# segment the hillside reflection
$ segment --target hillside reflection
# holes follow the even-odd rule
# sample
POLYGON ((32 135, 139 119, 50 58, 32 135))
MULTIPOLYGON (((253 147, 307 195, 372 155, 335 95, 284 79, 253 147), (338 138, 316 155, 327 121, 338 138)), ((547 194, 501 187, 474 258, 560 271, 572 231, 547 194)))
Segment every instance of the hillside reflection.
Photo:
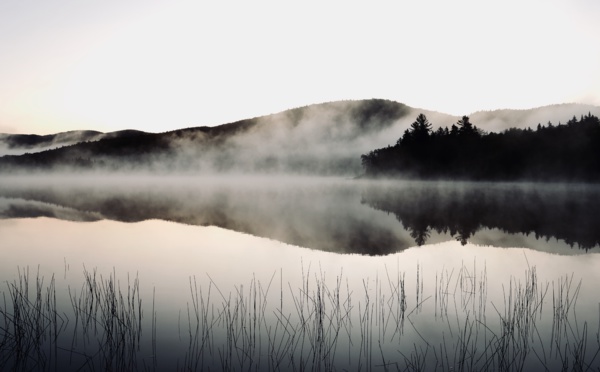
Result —
MULTIPOLYGON (((477 232, 486 231, 486 244, 499 245, 507 235, 518 234, 533 235, 536 249, 545 250, 545 241, 554 238, 565 241, 565 249, 579 247, 581 253, 600 244, 600 187, 586 185, 453 183, 449 182, 378 182, 343 180, 287 179, 277 181, 247 178, 235 179, 206 179, 193 177, 163 180, 150 177, 146 179, 137 178, 82 180, 1 180, 0 185, 0 217, 4 219, 46 217, 76 221, 94 221, 103 219, 130 222, 158 219, 193 225, 214 226, 301 246, 330 252, 382 255, 400 251, 413 246, 456 239, 464 243, 477 238, 477 232)), ((527 246, 521 243, 503 246, 527 246)))
POLYGON ((497 229, 509 234, 534 234, 536 238, 554 238, 563 240, 571 247, 577 247, 587 250, 597 246, 600 242, 600 187, 592 185, 545 184, 510 184, 433 182, 431 183, 407 183, 399 185, 373 186, 366 189, 362 195, 362 202, 376 209, 392 213, 415 240, 416 245, 424 245, 432 232, 448 233, 464 245, 476 232, 484 228, 497 229))

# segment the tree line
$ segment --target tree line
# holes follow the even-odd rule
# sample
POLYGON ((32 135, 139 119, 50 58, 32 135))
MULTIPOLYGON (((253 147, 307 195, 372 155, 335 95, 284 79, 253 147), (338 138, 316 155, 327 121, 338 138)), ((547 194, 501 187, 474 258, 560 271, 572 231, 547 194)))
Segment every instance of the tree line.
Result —
POLYGON ((511 128, 500 133, 486 133, 471 122, 468 116, 464 116, 449 128, 441 127, 434 131, 433 126, 424 114, 419 114, 416 119, 398 140, 395 145, 373 150, 361 156, 362 163, 366 176, 372 177, 385 176, 426 179, 512 180, 545 180, 600 181, 600 119, 589 113, 578 118, 574 117, 565 124, 553 125, 550 121, 546 125, 538 124, 536 130, 511 128))

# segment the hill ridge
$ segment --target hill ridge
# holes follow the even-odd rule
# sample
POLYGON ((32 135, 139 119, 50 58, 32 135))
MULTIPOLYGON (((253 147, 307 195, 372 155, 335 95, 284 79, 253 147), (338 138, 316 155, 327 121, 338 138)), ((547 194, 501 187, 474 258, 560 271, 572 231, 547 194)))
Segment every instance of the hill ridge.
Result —
MULTIPOLYGON (((395 101, 382 99, 335 101, 303 106, 261 116, 239 120, 214 126, 194 126, 158 133, 130 130, 111 132, 101 138, 92 137, 84 141, 60 144, 52 148, 29 148, 27 153, 2 153, 2 141, 0 137, 0 156, 0 171, 75 169, 80 170, 97 169, 108 170, 184 171, 217 173, 222 172, 297 173, 308 174, 361 174, 360 155, 373 149, 392 145, 399 139, 418 113, 425 113, 435 128, 452 125, 459 117, 433 111, 417 109, 395 101)), ((498 131, 512 126, 524 128, 535 125, 543 118, 551 118, 554 123, 571 118, 572 114, 583 115, 580 105, 564 104, 564 105, 517 111, 511 110, 499 112, 495 115, 484 112, 472 114, 472 122, 485 131, 498 131)), ((593 113, 600 116, 600 107, 593 113)))

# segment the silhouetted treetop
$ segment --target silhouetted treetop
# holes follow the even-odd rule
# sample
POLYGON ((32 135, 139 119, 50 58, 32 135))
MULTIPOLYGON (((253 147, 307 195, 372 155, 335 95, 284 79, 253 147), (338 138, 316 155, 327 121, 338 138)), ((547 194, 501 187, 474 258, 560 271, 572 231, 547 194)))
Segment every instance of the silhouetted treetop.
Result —
POLYGON ((424 115, 420 114, 394 146, 374 150, 361 156, 361 160, 367 176, 397 176, 415 178, 494 180, 514 180, 518 179, 545 180, 600 181, 600 120, 589 113, 578 118, 574 116, 565 124, 552 125, 549 121, 547 125, 538 124, 537 130, 512 128, 500 133, 485 133, 472 123, 468 116, 464 116, 449 128, 440 127, 435 131, 431 131, 432 125, 424 115))

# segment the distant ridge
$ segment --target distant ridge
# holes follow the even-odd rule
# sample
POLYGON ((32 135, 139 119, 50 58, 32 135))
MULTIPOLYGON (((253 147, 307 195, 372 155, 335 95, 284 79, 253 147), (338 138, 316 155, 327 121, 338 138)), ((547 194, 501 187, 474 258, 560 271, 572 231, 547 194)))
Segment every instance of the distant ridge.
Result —
POLYGON ((76 169, 174 171, 238 172, 298 172, 310 174, 338 174, 356 171, 360 165, 356 160, 356 147, 366 149, 371 141, 381 142, 400 134, 402 129, 397 126, 399 120, 410 117, 410 107, 397 102, 373 99, 375 100, 333 102, 301 107, 266 116, 242 120, 213 127, 192 127, 161 133, 136 132, 129 135, 77 143, 59 148, 15 156, 0 157, 0 168, 6 171, 76 169))
POLYGON ((500 109, 488 111, 478 111, 469 115, 471 119, 476 125, 489 132, 499 132, 513 127, 516 128, 525 129, 529 127, 534 128, 538 124, 545 125, 550 121, 555 125, 560 123, 564 123, 569 120, 574 116, 578 118, 589 113, 596 116, 600 116, 600 107, 586 104, 567 103, 563 103, 528 109, 500 109), (482 126, 478 123, 486 123, 482 126))
MULTIPOLYGON (((2 172, 73 170, 179 172, 219 173, 223 172, 292 173, 330 175, 355 175, 361 173, 360 156, 370 150, 395 144, 419 113, 425 113, 434 127, 452 126, 460 117, 432 111, 413 108, 398 102, 380 99, 321 103, 292 109, 269 115, 246 119, 211 127, 206 126, 185 128, 161 133, 150 133, 133 130, 104 133, 92 131, 74 131, 45 136, 25 135, 0 135, 0 166, 2 172), (22 153, 15 153, 18 148, 22 153)), ((471 121, 484 131, 501 131, 511 127, 526 128, 550 121, 557 124, 590 112, 600 116, 600 107, 574 104, 563 104, 524 110, 501 110, 476 112, 471 115, 471 121)))
POLYGON ((106 133, 88 130, 80 130, 76 131, 70 131, 47 135, 25 134, 0 134, 0 155, 3 148, 10 151, 12 155, 17 155, 31 151, 37 152, 38 151, 51 149, 56 147, 72 145, 81 142, 92 141, 96 141, 107 138, 125 137, 145 133, 137 130, 124 130, 106 133))

